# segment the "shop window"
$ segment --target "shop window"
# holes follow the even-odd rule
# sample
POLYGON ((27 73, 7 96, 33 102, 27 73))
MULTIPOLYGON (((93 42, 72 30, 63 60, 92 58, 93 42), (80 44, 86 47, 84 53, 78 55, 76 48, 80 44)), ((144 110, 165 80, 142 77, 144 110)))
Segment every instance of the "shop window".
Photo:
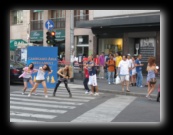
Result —
POLYGON ((77 44, 88 44, 89 43, 88 40, 88 35, 86 36, 78 36, 77 39, 77 44))
POLYGON ((101 38, 103 39, 99 39, 99 45, 98 43, 99 50, 98 51, 100 55, 101 52, 105 52, 106 55, 110 54, 108 53, 113 53, 113 54, 117 52, 122 52, 123 46, 123 42, 122 38, 101 38))
POLYGON ((21 10, 15 10, 17 11, 12 11, 13 23, 14 24, 22 24, 23 22, 23 11, 21 10))

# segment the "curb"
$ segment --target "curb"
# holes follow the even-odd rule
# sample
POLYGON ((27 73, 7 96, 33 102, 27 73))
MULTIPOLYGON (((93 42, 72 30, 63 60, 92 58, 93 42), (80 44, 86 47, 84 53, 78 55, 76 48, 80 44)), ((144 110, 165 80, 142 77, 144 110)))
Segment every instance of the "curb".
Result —
MULTIPOLYGON (((146 95, 146 93, 139 93, 131 92, 127 92, 123 91, 125 92, 114 90, 109 90, 103 89, 99 89, 100 92, 106 92, 113 93, 121 95, 128 95, 141 97, 145 97, 146 95)), ((156 99, 157 95, 153 94, 151 94, 151 97, 155 97, 156 99)))

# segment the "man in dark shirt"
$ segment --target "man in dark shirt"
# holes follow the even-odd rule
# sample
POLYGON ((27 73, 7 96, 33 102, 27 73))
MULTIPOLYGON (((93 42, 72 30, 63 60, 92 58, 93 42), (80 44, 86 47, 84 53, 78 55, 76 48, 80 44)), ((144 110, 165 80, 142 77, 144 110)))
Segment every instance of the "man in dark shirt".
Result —
POLYGON ((95 64, 92 57, 93 56, 89 56, 88 58, 88 62, 86 64, 86 68, 88 69, 89 73, 89 80, 88 85, 91 85, 91 89, 92 93, 91 91, 90 95, 94 95, 92 94, 97 95, 99 95, 98 90, 97 80, 96 73, 95 64), (95 94, 94 93, 94 88, 96 90, 95 94))
POLYGON ((142 83, 143 85, 143 79, 142 70, 142 66, 145 64, 141 64, 141 60, 142 56, 143 55, 139 54, 137 59, 135 61, 136 70, 137 74, 137 82, 136 83, 137 87, 143 87, 142 83))

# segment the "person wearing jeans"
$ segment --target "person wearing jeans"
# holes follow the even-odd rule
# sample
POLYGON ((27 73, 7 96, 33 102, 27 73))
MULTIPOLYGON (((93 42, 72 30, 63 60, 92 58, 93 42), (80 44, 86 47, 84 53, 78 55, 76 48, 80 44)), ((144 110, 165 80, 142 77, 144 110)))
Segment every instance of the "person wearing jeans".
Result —
POLYGON ((104 78, 104 73, 105 59, 104 53, 103 51, 99 57, 99 63, 100 69, 99 78, 105 79, 104 78))
POLYGON ((137 87, 143 87, 142 82, 143 82, 143 78, 142 71, 138 71, 137 74, 137 78, 136 83, 137 87))
POLYGON ((141 60, 142 56, 143 55, 139 54, 138 57, 135 62, 136 69, 137 75, 136 83, 137 87, 143 87, 142 83, 143 85, 143 79, 142 70, 142 66, 145 64, 141 64, 141 60))
POLYGON ((107 63, 108 69, 108 84, 110 84, 114 82, 114 78, 115 68, 115 61, 113 59, 114 55, 112 54, 111 53, 110 58, 107 62, 106 65, 107 63))

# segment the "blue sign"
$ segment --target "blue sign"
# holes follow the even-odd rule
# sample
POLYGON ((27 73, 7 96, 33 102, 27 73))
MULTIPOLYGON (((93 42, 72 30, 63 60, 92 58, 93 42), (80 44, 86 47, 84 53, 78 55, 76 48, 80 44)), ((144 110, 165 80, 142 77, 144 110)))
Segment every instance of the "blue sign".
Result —
POLYGON ((46 29, 50 30, 54 28, 54 22, 51 20, 47 20, 45 24, 46 29))
MULTIPOLYGON (((33 63, 34 65, 34 69, 39 69, 39 67, 41 67, 46 64, 48 64, 51 70, 53 70, 54 71, 50 74, 49 75, 47 71, 45 75, 45 79, 47 87, 48 88, 54 88, 57 82, 57 76, 58 62, 57 57, 58 47, 40 47, 34 46, 30 46, 28 47, 27 48, 27 65, 30 65, 28 64, 33 63)), ((32 79, 34 83, 36 80, 37 72, 32 74, 32 79)), ((39 88, 43 88, 43 87, 41 83, 38 87, 39 88)), ((30 88, 32 87, 29 82, 28 85, 28 87, 30 88)))

